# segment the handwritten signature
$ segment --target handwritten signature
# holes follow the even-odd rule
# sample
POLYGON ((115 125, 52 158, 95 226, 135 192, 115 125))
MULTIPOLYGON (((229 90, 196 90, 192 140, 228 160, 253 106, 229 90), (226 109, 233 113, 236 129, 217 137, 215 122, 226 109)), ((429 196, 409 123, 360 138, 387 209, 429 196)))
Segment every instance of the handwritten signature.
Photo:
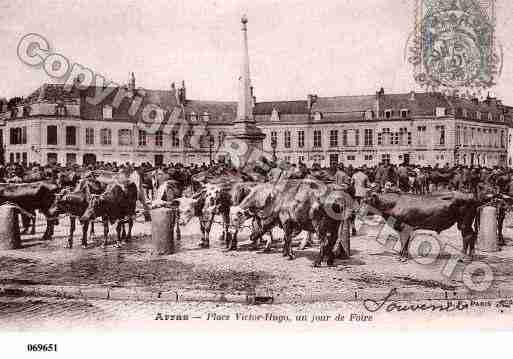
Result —
POLYGON ((365 299, 363 303, 366 310, 370 312, 376 312, 383 309, 387 312, 422 312, 431 311, 446 312, 463 311, 469 309, 469 304, 461 301, 445 301, 442 303, 423 303, 415 304, 411 303, 405 304, 401 304, 396 301, 392 301, 391 298, 397 293, 397 289, 393 288, 382 300, 365 299))

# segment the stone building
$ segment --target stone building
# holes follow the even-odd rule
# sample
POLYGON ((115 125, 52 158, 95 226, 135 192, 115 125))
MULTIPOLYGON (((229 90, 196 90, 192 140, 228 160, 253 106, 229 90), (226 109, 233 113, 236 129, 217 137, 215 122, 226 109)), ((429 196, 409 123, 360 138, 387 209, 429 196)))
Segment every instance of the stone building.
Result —
POLYGON ((310 95, 303 101, 268 102, 255 104, 255 115, 257 122, 267 136, 263 146, 266 151, 273 151, 273 141, 277 157, 293 162, 318 163, 326 167, 341 162, 355 166, 375 165, 384 160, 394 163, 407 162, 422 165, 432 165, 458 164, 491 166, 505 164, 507 155, 507 137, 506 108, 499 100, 489 97, 483 101, 446 96, 438 93, 421 93, 387 94, 381 89, 375 95, 361 96, 321 97, 310 95))
MULTIPOLYGON (((253 116, 258 126, 265 135, 263 149, 291 162, 318 163, 326 167, 341 162, 355 166, 374 165, 384 160, 394 163, 408 162, 423 165, 459 164, 492 166, 507 163, 508 148, 511 144, 508 126, 510 118, 509 109, 498 100, 490 97, 482 101, 447 96, 436 93, 420 93, 388 94, 382 89, 374 95, 329 97, 310 95, 304 100, 292 101, 258 102, 253 99, 253 116)), ((169 90, 144 90, 135 88, 135 77, 125 87, 105 89, 95 87, 66 89, 63 85, 45 84, 27 97, 17 106, 0 114, 0 132, 5 148, 5 161, 74 164, 98 161, 124 163, 206 163, 223 158, 222 141, 230 132, 237 115, 237 102, 201 101, 187 99, 185 84, 177 89, 173 84, 169 90), (152 119, 164 119, 165 125, 156 134, 140 126, 146 113, 152 119), (197 138, 196 144, 189 143, 191 138, 197 138), (179 120, 173 119, 176 112, 179 120)))
POLYGON ((67 89, 63 85, 45 84, 27 97, 19 105, 0 114, 3 125, 0 129, 5 149, 5 160, 13 162, 26 162, 73 164, 80 164, 98 161, 124 163, 128 162, 137 163, 148 162, 156 164, 173 162, 190 163, 208 163, 216 153, 225 136, 231 120, 236 115, 236 102, 197 101, 188 99, 184 83, 179 89, 173 83, 168 91, 136 89, 134 77, 126 87, 112 88, 88 87, 82 89, 78 86, 67 89), (148 120, 166 123, 157 132, 146 130, 148 120), (198 138, 198 144, 191 143, 191 138, 198 138), (201 134, 194 135, 195 130, 201 130, 201 134))

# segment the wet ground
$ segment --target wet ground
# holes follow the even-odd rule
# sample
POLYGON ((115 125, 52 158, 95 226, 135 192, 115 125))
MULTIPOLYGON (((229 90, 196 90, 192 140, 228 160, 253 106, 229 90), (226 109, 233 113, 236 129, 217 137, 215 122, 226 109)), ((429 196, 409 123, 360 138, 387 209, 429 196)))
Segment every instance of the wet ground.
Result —
MULTIPOLYGON (((243 233, 240 249, 236 252, 226 252, 219 239, 220 227, 215 224, 211 236, 211 249, 198 249, 199 229, 197 222, 192 222, 182 230, 182 240, 177 245, 177 251, 174 255, 158 256, 154 254, 150 233, 152 224, 139 222, 135 224, 133 240, 119 248, 114 247, 112 240, 106 249, 100 246, 102 238, 92 239, 87 249, 80 248, 80 231, 75 232, 75 249, 65 249, 68 220, 63 218, 57 228, 55 238, 45 242, 38 240, 44 229, 43 223, 38 223, 36 236, 23 236, 23 249, 11 251, 0 251, 0 284, 43 285, 103 285, 113 287, 135 287, 150 291, 164 291, 178 288, 233 293, 264 292, 269 295, 285 297, 289 302, 324 300, 334 298, 358 296, 363 292, 379 295, 397 287, 402 293, 428 298, 440 297, 441 292, 467 292, 461 276, 465 263, 458 263, 451 278, 441 274, 450 256, 444 253, 433 263, 427 265, 411 260, 407 263, 398 262, 397 254, 384 248, 376 239, 376 227, 367 226, 360 228, 360 234, 352 238, 352 259, 337 262, 335 267, 312 268, 312 264, 318 250, 317 246, 296 252, 297 258, 291 261, 281 256, 281 241, 276 242, 272 253, 250 250, 243 233)), ((490 265, 494 273, 494 282, 489 292, 500 290, 505 292, 513 288, 513 247, 507 246, 499 253, 478 253, 477 260, 490 265)), ((442 241, 456 248, 461 248, 461 238, 456 229, 452 228, 444 233, 442 241)), ((280 239, 281 233, 277 229, 274 236, 280 239)))

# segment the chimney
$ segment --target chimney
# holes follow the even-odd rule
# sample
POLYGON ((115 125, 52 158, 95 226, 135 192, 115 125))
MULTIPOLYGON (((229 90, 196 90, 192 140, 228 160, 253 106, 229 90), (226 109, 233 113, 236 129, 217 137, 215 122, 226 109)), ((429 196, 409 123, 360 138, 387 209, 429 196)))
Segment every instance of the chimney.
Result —
POLYGON ((379 118, 381 114, 380 113, 380 100, 381 98, 384 94, 384 90, 383 86, 380 90, 376 92, 376 99, 375 103, 376 111, 376 117, 379 118))
POLYGON ((183 104, 185 104, 187 100, 186 93, 185 81, 183 80, 182 79, 182 83, 181 90, 182 90, 181 95, 181 99, 183 104))
POLYGON ((314 104, 316 103, 318 96, 313 94, 308 94, 307 97, 307 104, 308 110, 311 110, 314 104))
POLYGON ((134 91, 136 86, 135 81, 135 76, 133 71, 129 77, 128 86, 128 90, 130 91, 134 91))
POLYGON ((176 87, 174 82, 172 82, 170 88, 170 96, 176 100, 178 102, 177 96, 176 87))

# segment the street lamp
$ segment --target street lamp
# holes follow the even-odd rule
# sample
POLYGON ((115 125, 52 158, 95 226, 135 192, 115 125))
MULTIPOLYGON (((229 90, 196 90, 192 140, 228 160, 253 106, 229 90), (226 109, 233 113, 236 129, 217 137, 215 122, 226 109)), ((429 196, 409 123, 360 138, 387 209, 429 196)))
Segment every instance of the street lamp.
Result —
POLYGON ((212 155, 212 151, 214 144, 214 136, 210 133, 208 134, 209 138, 209 155, 210 165, 212 165, 213 161, 212 155))
POLYGON ((273 152, 273 162, 275 162, 277 161, 276 150, 277 146, 277 142, 276 138, 272 137, 271 140, 271 145, 273 152))

